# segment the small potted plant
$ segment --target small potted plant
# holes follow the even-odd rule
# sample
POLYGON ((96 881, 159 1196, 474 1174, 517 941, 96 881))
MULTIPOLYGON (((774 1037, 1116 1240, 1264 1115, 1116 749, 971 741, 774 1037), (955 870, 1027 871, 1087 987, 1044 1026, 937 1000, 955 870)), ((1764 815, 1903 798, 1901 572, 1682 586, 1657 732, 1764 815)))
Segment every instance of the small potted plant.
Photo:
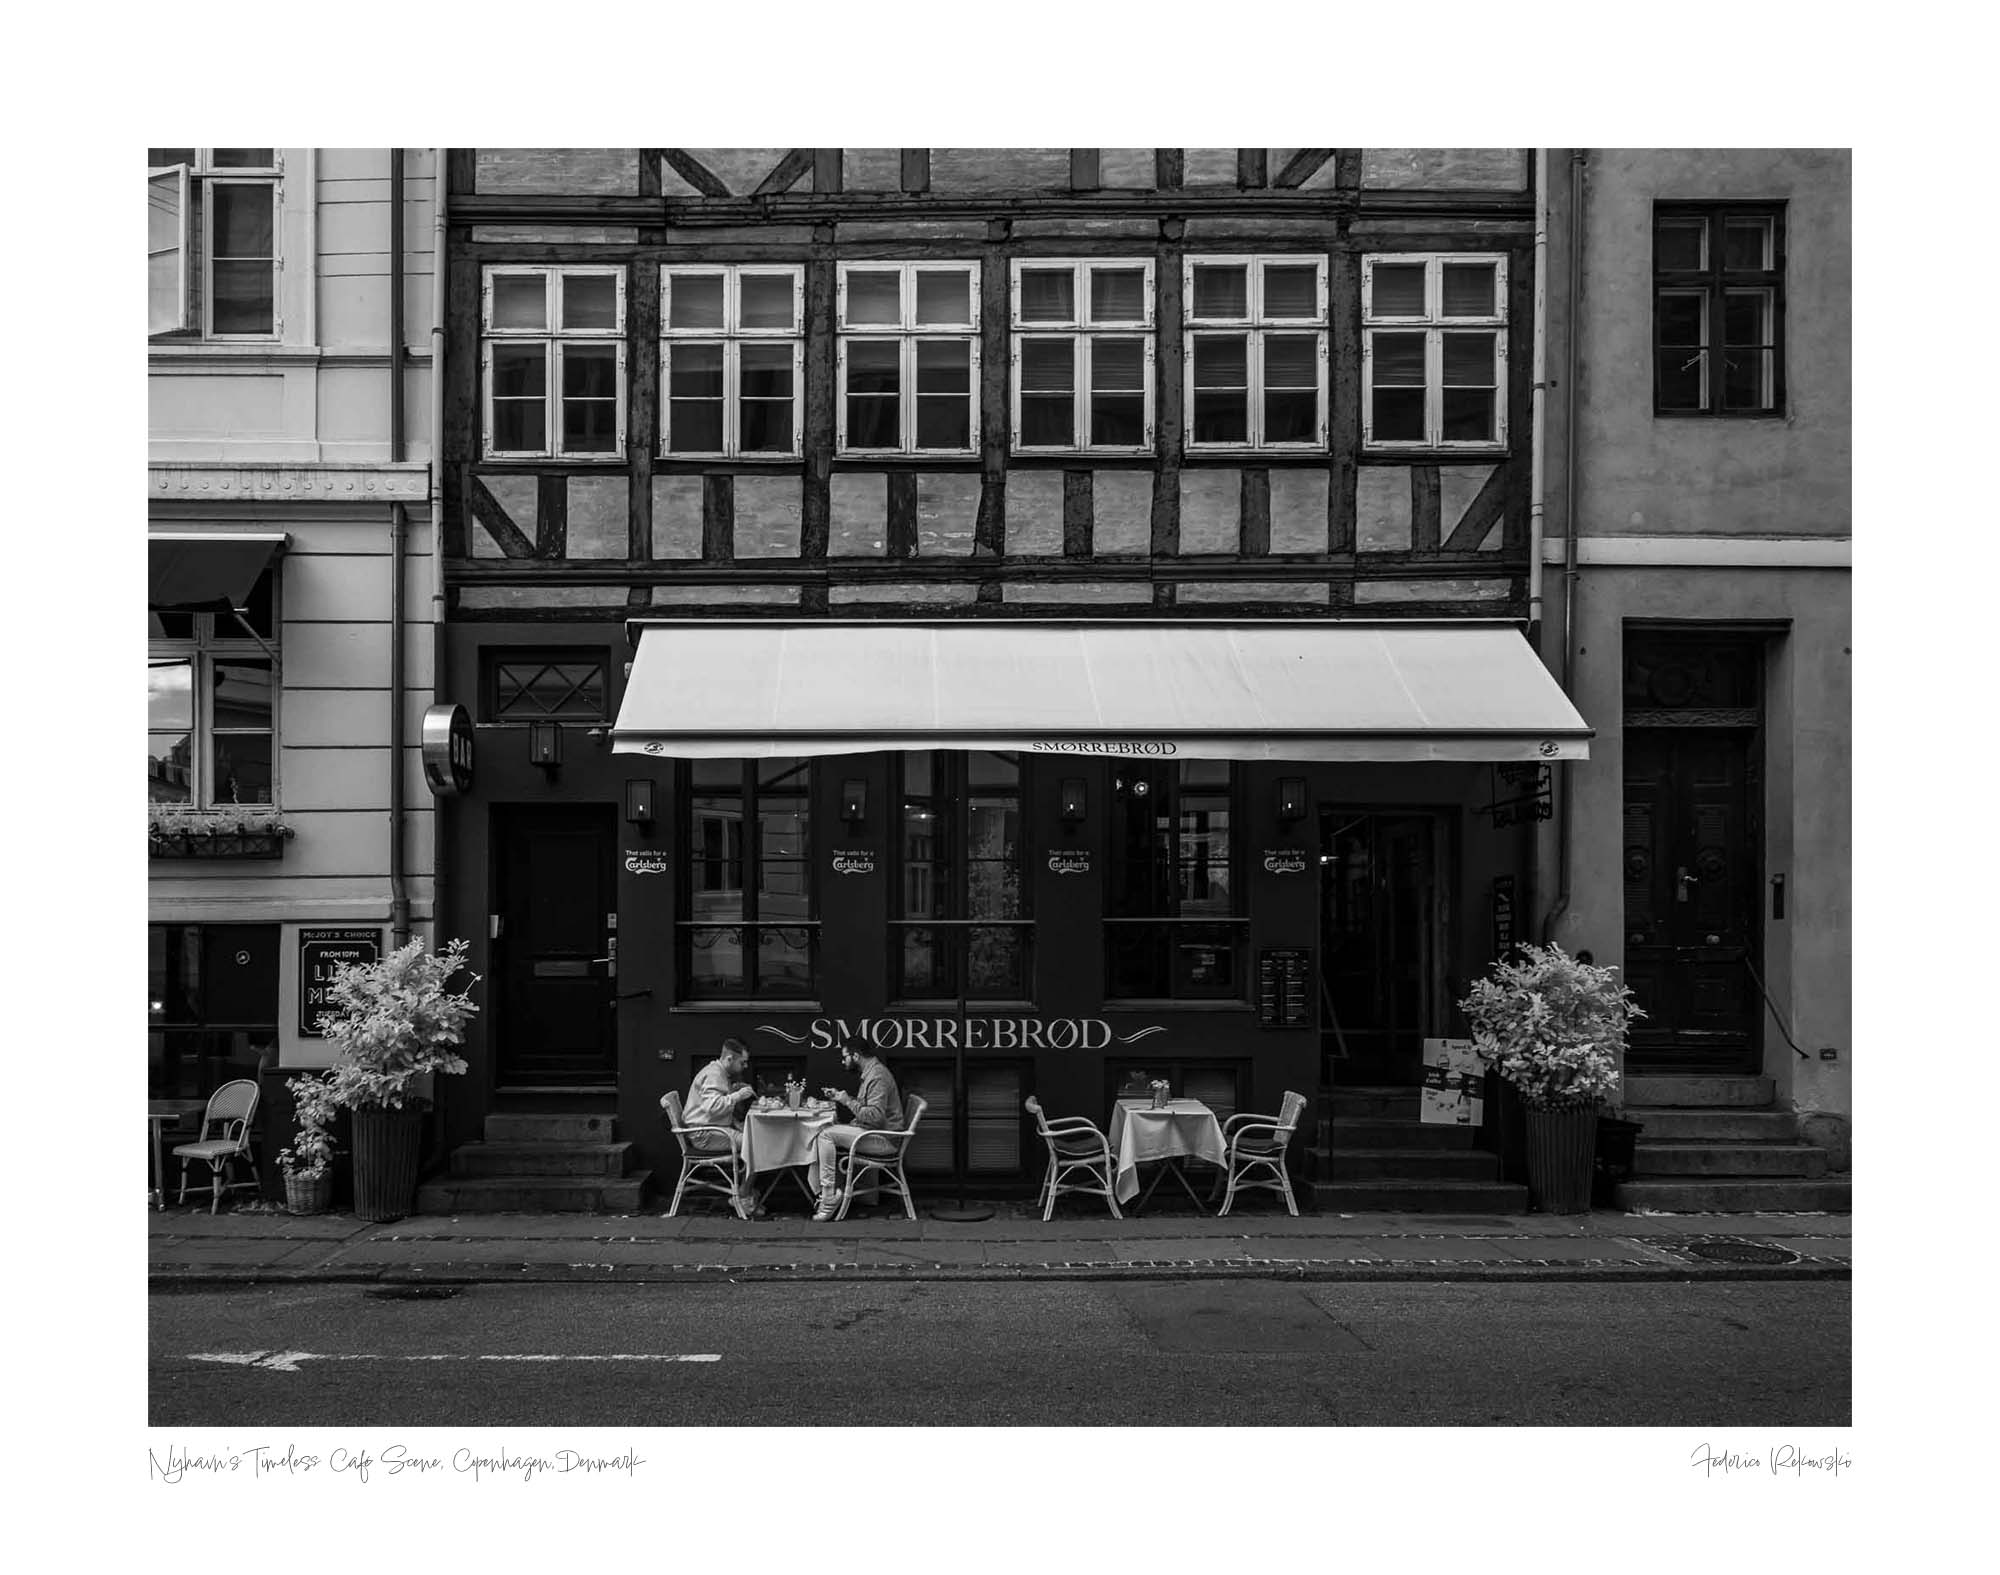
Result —
POLYGON ((1544 1212, 1575 1213, 1589 1207, 1598 1116, 1617 1088, 1628 1022, 1643 1015, 1613 969, 1582 962, 1554 945, 1521 947, 1514 958, 1497 961, 1460 1004, 1471 1022, 1475 1049, 1519 1095, 1526 1117, 1528 1184, 1533 1205, 1544 1212))
POLYGON ((285 1087, 291 1093, 297 1129, 291 1144, 276 1157, 284 1178, 288 1212, 296 1214, 325 1213, 331 1203, 334 1145, 329 1131, 338 1111, 330 1081, 322 1075, 304 1074, 289 1079, 285 1087))
POLYGON ((466 966, 467 943, 459 938, 434 953, 416 940, 373 963, 342 966, 329 987, 331 1011, 325 1021, 326 1037, 338 1056, 329 1076, 333 1099, 352 1113, 355 1210, 358 1217, 379 1222, 403 1218, 413 1208, 423 1121, 431 1102, 413 1085, 428 1074, 463 1074, 468 1067, 455 1048, 463 1043, 465 1023, 478 1009, 467 992, 480 976, 468 974, 466 990, 452 991, 448 982, 466 966))

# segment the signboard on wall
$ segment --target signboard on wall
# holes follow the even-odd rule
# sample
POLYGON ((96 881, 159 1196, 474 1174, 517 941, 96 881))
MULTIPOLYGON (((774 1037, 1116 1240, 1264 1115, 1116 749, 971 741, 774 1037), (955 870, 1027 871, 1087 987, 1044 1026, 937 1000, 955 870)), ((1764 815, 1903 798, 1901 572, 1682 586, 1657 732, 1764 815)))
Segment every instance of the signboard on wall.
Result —
POLYGON ((1259 1026, 1265 1028, 1299 1028, 1312 1026, 1310 994, 1312 975, 1312 953, 1306 948, 1267 948, 1259 951, 1257 961, 1257 997, 1259 1026))
POLYGON ((326 1036, 322 1020, 331 1008, 330 989, 340 966, 378 962, 382 951, 382 931, 375 927, 301 927, 298 932, 298 1033, 301 1038, 322 1039, 326 1036))
POLYGON ((1477 1126, 1483 1124, 1483 1095, 1485 1067, 1469 1039, 1426 1038, 1422 1042, 1423 1078, 1419 1114, 1423 1123, 1477 1126))

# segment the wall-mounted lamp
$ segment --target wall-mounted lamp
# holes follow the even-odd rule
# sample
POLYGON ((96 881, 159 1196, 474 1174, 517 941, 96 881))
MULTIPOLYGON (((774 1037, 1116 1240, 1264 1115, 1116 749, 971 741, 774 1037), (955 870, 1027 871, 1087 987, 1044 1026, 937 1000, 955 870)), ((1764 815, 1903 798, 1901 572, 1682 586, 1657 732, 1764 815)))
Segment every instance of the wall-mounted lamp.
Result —
POLYGON ((1277 819, 1281 824, 1289 826, 1305 818, 1307 811, 1307 787, 1305 779, 1298 777, 1285 777, 1277 781, 1277 819))
POLYGON ((560 766, 562 759, 562 725, 554 721, 538 721, 529 723, 529 756, 532 763, 552 773, 560 766))
POLYGON ((655 817, 655 782, 651 779, 629 779, 625 784, 625 817, 628 822, 639 825, 650 825, 655 817))
POLYGON ((844 779, 841 784, 840 801, 840 818, 851 826, 866 820, 866 783, 864 779, 844 779))
POLYGON ((1080 777, 1066 777, 1060 781, 1060 817, 1065 825, 1074 826, 1083 822, 1087 817, 1086 779, 1080 777))

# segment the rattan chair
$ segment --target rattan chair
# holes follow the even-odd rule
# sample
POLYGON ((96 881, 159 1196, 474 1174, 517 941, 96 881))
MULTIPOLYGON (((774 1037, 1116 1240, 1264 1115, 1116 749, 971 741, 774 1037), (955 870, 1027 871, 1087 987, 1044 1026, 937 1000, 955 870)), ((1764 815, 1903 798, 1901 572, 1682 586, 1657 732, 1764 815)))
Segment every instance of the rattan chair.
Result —
POLYGON ((1062 1193, 1069 1192, 1105 1197, 1112 1217, 1122 1219, 1114 1189, 1115 1178, 1108 1136, 1086 1118, 1078 1116, 1049 1121, 1037 1097, 1029 1096, 1024 1106, 1035 1118, 1038 1133, 1047 1147, 1048 1162, 1043 1185, 1044 1221, 1051 1219, 1056 1198, 1062 1193), (1097 1185, 1063 1179, 1079 1171, 1097 1185))
POLYGON ((1227 1216, 1238 1191, 1253 1188, 1269 1188, 1280 1192, 1292 1217, 1298 1213, 1286 1164, 1288 1145, 1307 1103, 1303 1095, 1289 1090, 1284 1095, 1279 1116, 1244 1113, 1233 1116, 1224 1124, 1226 1195, 1217 1217, 1227 1216))
POLYGON ((185 1204, 188 1188, 188 1161, 202 1161, 210 1166, 211 1214, 216 1214, 223 1190, 256 1189, 258 1185, 251 1153, 252 1127, 259 1099, 258 1085, 252 1080, 240 1079, 222 1085, 209 1097, 197 1141, 175 1146, 170 1152, 181 1161, 178 1203, 185 1204), (223 1177, 230 1164, 238 1159, 251 1167, 249 1180, 224 1184, 223 1177))
POLYGON ((739 1134, 728 1128, 688 1123, 680 1093, 668 1092, 661 1101, 672 1132, 683 1155, 679 1179, 666 1217, 674 1217, 688 1191, 717 1193, 726 1197, 738 1218, 748 1218, 744 1202, 746 1179, 743 1169, 739 1134))
POLYGON ((859 1185, 864 1179, 902 1198, 908 1219, 914 1220, 916 1215, 904 1167, 906 1150, 929 1103, 920 1096, 912 1096, 905 1104, 905 1125, 898 1130, 868 1130, 856 1138, 852 1146, 840 1152, 836 1179, 841 1198, 833 1219, 845 1220, 859 1185))

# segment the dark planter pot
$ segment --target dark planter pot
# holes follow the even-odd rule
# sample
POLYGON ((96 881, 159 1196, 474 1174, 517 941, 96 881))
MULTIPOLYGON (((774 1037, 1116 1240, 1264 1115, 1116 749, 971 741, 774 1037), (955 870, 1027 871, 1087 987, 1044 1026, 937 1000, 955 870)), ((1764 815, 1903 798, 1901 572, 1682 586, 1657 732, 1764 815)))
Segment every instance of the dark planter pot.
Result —
POLYGON ((1575 1109, 1553 1110, 1525 1110, 1527 1175, 1531 1206, 1538 1212, 1565 1214, 1584 1212, 1590 1208, 1598 1111, 1594 1105, 1575 1109))
POLYGON ((306 1215, 326 1213, 331 1203, 333 1177, 330 1169, 317 1176, 309 1178, 288 1173, 284 1176, 286 1207, 291 1214, 306 1215))
POLYGON ((354 1213, 361 1219, 377 1223, 401 1219, 413 1211, 426 1111, 407 1107, 400 1110, 360 1109, 353 1113, 353 1153, 354 1213))
POLYGON ((1593 1205, 1602 1208, 1614 1207, 1614 1189, 1633 1174, 1636 1142, 1644 1124, 1614 1117, 1599 1117, 1597 1124, 1592 1199, 1593 1205))

